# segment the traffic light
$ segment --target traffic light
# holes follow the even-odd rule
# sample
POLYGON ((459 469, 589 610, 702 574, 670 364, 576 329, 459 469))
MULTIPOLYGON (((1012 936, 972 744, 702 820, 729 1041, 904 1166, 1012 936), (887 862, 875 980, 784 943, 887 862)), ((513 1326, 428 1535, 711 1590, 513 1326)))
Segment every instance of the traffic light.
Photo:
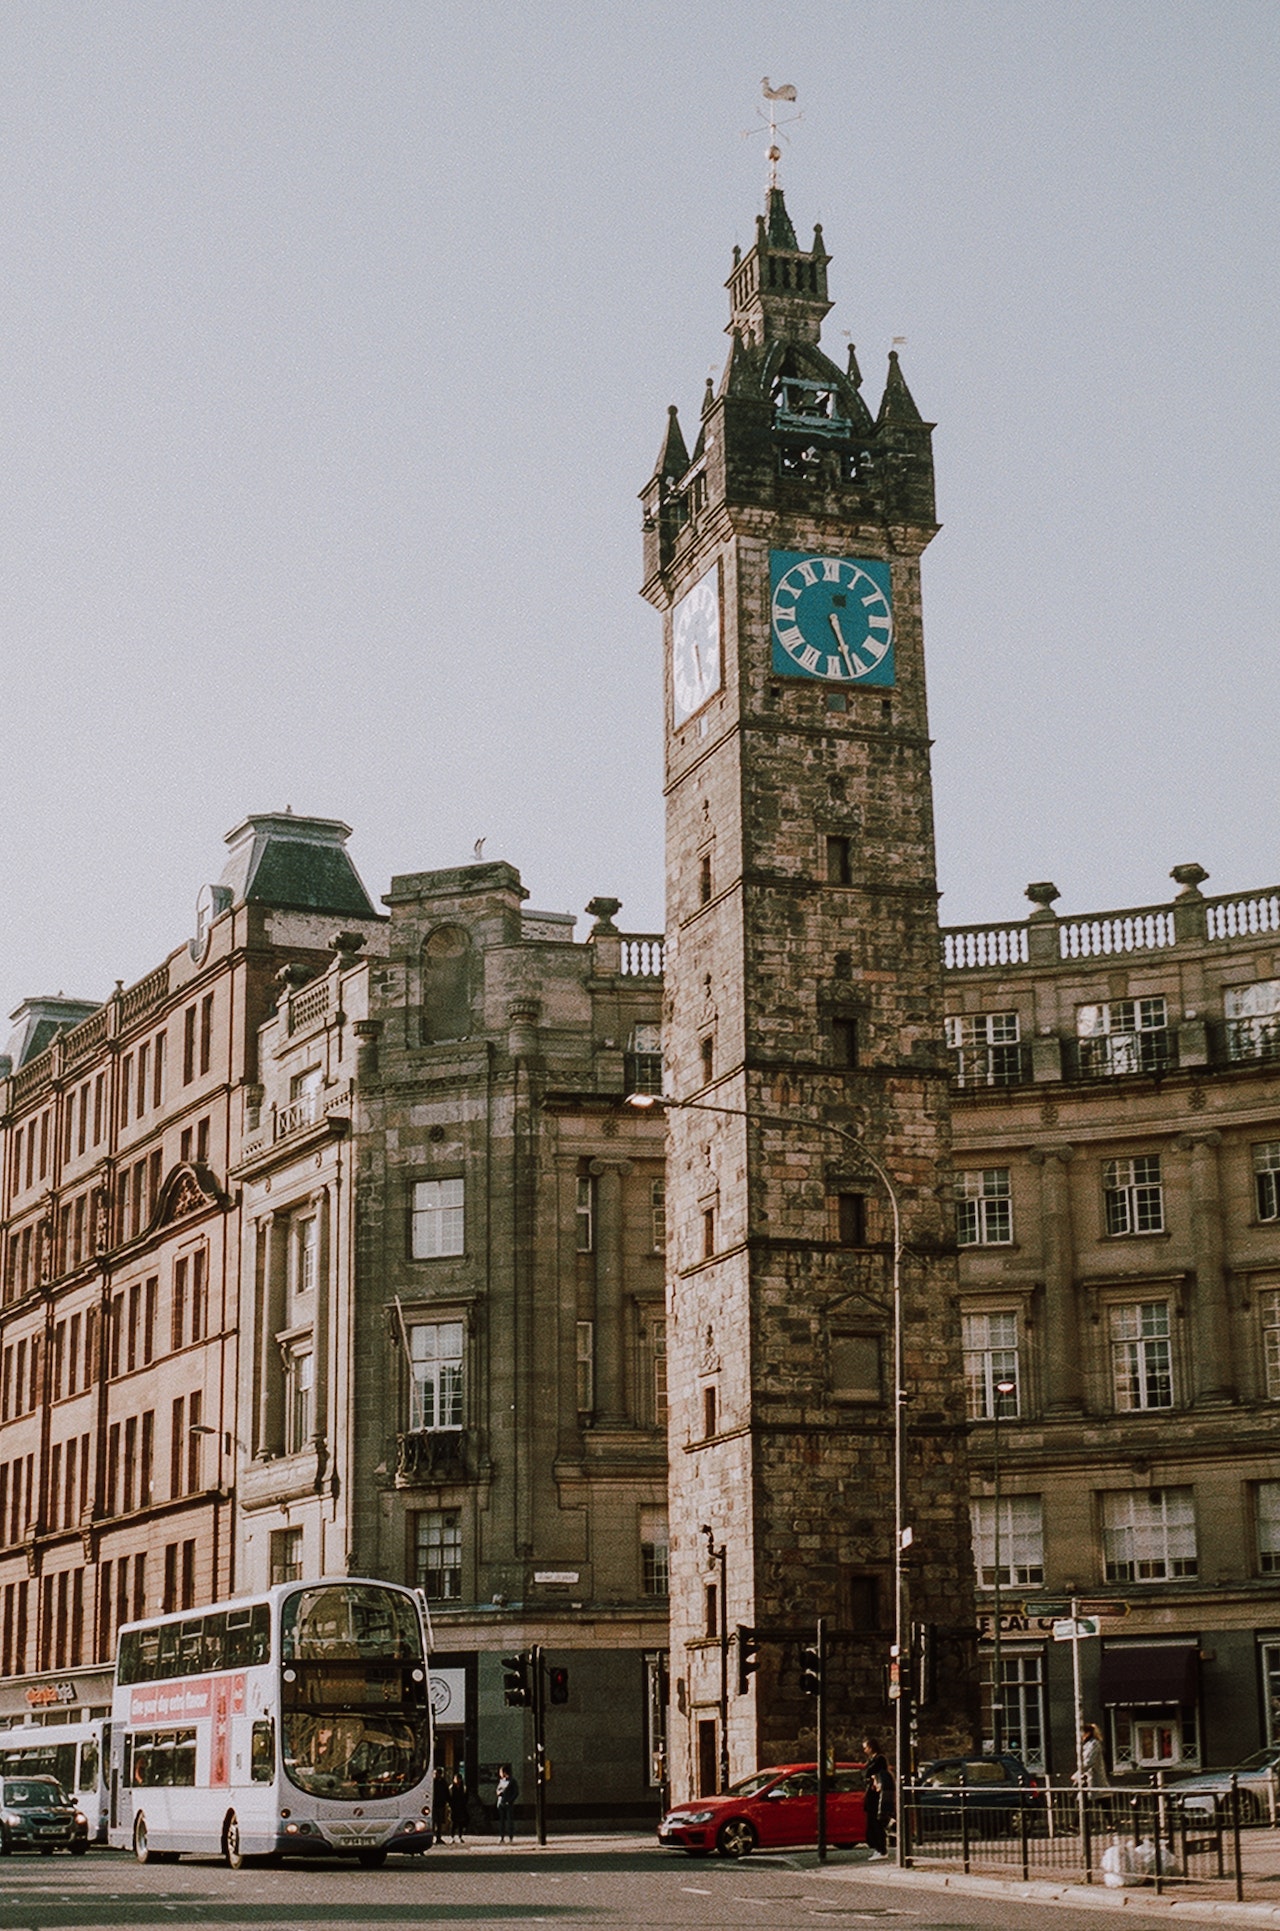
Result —
POLYGON ((530 1665, 531 1659, 527 1651, 502 1659, 504 1698, 506 1705, 513 1707, 530 1707, 533 1701, 530 1665))
POLYGON ((738 1694, 745 1695, 748 1690, 750 1676, 758 1669, 758 1642, 753 1628, 739 1624, 737 1628, 738 1694))
POLYGON ((548 1671, 549 1687, 549 1702, 554 1705, 565 1705, 569 1699, 569 1683, 567 1667, 553 1666, 548 1671))
POLYGON ((936 1661, 937 1635, 936 1626, 931 1623, 917 1623, 912 1625, 913 1657, 915 1664, 915 1686, 917 1702, 922 1707, 931 1706, 936 1700, 936 1661))
POLYGON ((816 1642, 803 1647, 801 1654, 801 1688, 808 1695, 819 1697, 823 1694, 824 1682, 824 1665, 825 1661, 820 1643, 816 1642))

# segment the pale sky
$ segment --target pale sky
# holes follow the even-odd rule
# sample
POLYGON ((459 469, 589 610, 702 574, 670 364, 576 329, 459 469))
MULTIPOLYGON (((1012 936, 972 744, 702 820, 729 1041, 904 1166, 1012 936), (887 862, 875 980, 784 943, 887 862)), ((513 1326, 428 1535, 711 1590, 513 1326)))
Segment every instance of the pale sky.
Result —
POLYGON ((674 400, 691 432, 706 376, 723 365, 731 246, 749 243, 766 182, 760 77, 799 90, 781 178, 801 238, 823 222, 835 303, 823 341, 837 362, 854 339, 874 408, 892 338, 935 441, 941 531, 924 563, 943 921, 1022 917, 1028 880, 1055 878, 1065 912, 1166 900, 1172 864, 1197 859, 1221 892, 1280 881, 1274 751, 1280 33, 1274 0, 537 0, 469 7, 411 0, 8 0, 0 58, 1 622, 5 726, 0 1002, 55 990, 94 999, 138 978, 191 933, 197 889, 222 871, 224 834, 249 812, 284 808, 346 819, 357 865, 376 899, 395 873, 468 862, 475 841, 521 868, 534 907, 579 912, 595 893, 620 897, 624 930, 657 931, 663 920, 660 620, 639 598, 641 489, 674 400))

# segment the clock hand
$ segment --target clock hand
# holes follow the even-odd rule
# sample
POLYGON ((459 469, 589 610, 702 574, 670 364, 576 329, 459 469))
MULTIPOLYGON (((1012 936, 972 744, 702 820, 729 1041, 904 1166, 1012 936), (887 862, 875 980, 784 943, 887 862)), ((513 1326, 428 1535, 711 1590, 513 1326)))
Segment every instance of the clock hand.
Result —
POLYGON ((844 658, 850 677, 855 677, 857 672, 848 647, 843 637, 837 615, 832 611, 828 616, 828 620, 835 634, 841 652, 844 658))

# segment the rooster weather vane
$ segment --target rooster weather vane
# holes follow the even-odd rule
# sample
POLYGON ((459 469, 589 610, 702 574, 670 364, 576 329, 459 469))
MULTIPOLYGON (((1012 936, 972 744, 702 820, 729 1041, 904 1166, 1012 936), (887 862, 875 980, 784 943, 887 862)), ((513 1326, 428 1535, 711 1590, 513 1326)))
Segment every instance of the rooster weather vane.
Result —
MULTIPOLYGON (((757 112, 767 124, 769 139, 767 154, 769 165, 769 185, 771 189, 777 187, 777 170, 781 157, 780 139, 790 141, 781 129, 802 119, 803 115, 798 111, 779 122, 777 103, 795 104, 798 93, 794 85, 784 83, 774 87, 767 75, 761 83, 763 98, 768 104, 767 110, 758 107, 757 112)), ((759 130, 743 130, 745 139, 759 130)))

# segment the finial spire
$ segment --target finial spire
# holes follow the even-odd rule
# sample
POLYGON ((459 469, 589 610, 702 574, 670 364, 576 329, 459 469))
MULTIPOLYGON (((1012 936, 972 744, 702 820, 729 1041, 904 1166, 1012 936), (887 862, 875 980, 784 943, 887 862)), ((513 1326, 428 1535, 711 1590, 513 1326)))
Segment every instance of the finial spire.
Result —
MULTIPOLYGON (((785 82, 774 89, 768 76, 762 80, 762 94, 768 105, 769 144, 767 150, 769 169, 768 187, 771 191, 777 188, 777 173, 781 155, 779 140, 780 127, 797 121, 803 117, 800 112, 788 117, 785 122, 779 123, 777 116, 777 102, 796 103, 797 91, 794 85, 785 82)), ((787 140, 785 133, 781 138, 787 140)))

